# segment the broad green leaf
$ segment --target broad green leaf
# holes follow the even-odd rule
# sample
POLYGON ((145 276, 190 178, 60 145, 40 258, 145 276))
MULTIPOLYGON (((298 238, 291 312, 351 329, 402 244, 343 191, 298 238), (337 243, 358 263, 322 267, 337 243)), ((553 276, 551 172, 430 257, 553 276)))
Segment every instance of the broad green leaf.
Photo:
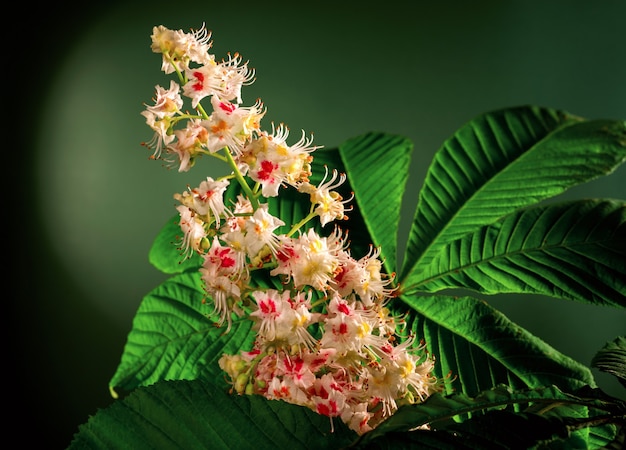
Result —
POLYGON ((175 215, 169 220, 161 230, 155 239, 149 251, 149 262, 160 271, 169 274, 175 274, 200 267, 201 263, 201 259, 199 255, 194 253, 190 258, 185 258, 180 248, 182 237, 182 232, 178 224, 179 216, 175 215))
POLYGON ((484 114, 469 122, 444 143, 433 159, 420 192, 400 279, 406 293, 412 291, 423 278, 421 273, 443 246, 518 209, 557 195, 571 187, 610 173, 626 159, 626 122, 605 120, 585 121, 560 111, 536 107, 517 107, 484 114))
MULTIPOLYGON (((552 419, 551 424, 545 423, 545 430, 539 430, 543 435, 529 436, 532 441, 546 439, 562 430, 565 438, 569 433, 568 426, 573 423, 579 424, 599 414, 614 414, 615 419, 607 417, 605 422, 595 425, 606 425, 625 413, 625 404, 618 400, 610 402, 566 393, 554 386, 514 391, 510 387, 500 385, 471 397, 463 393, 445 395, 434 393, 422 403, 400 407, 396 413, 373 430, 360 438, 358 444, 366 443, 390 432, 406 432, 421 426, 428 425, 437 430, 459 430, 458 421, 469 423, 473 420, 481 420, 483 412, 507 409, 507 417, 502 419, 506 422, 500 424, 504 429, 507 421, 512 426, 507 431, 513 433, 528 424, 513 426, 514 421, 529 419, 525 414, 514 415, 511 410, 516 409, 538 416, 542 414, 548 419, 552 419), (589 408, 596 409, 588 415, 589 408), (471 419, 461 419, 468 416, 471 419)), ((594 436, 604 443, 615 434, 600 429, 594 436), (599 439, 601 432, 606 436, 599 439)), ((485 439, 493 434, 494 430, 483 429, 479 434, 485 439)), ((586 426, 594 426, 590 423, 586 426)))
POLYGON ((619 336, 612 341, 607 343, 593 358, 590 365, 597 368, 602 371, 617 377, 618 381, 626 388, 626 336, 619 336))
POLYGON ((135 316, 122 356, 121 361, 110 383, 111 390, 117 389, 130 390, 142 385, 148 385, 160 380, 171 380, 205 378, 223 379, 223 375, 217 361, 223 353, 235 354, 241 348, 252 343, 255 334, 251 331, 251 321, 245 320, 234 321, 229 333, 225 335, 225 325, 219 329, 215 324, 217 318, 209 316, 213 310, 212 305, 203 303, 205 296, 198 271, 181 274, 168 279, 144 298, 135 316))
POLYGON ((510 214, 501 220, 450 243, 440 251, 421 275, 422 280, 414 286, 421 291, 433 292, 448 288, 467 288, 487 294, 510 293, 538 294, 599 304, 626 307, 626 202, 605 200, 581 200, 529 208, 510 214))
POLYGON ((377 133, 369 133, 350 140, 340 145, 339 149, 351 186, 354 191, 356 204, 372 239, 372 244, 380 247, 381 255, 388 273, 395 272, 396 265, 398 233, 402 199, 406 188, 413 145, 408 139, 399 136, 377 133))
POLYGON ((211 449, 240 450, 287 449, 334 449, 348 446, 358 436, 335 418, 333 433, 329 418, 315 413, 307 408, 276 400, 267 400, 259 396, 247 396, 229 395, 224 388, 203 380, 161 381, 151 386, 139 388, 125 398, 98 412, 79 428, 67 450, 127 448, 135 450, 172 449, 190 450, 211 449))
POLYGON ((595 381, 589 368, 562 354, 540 339, 509 320, 506 316, 483 301, 472 297, 430 296, 402 296, 398 299, 414 309, 408 313, 397 300, 389 306, 395 315, 406 314, 407 331, 425 342, 426 348, 437 359, 433 373, 444 382, 444 392, 462 394, 472 397, 501 384, 508 385, 511 389, 520 390, 554 385, 568 392, 573 392, 585 386, 595 387, 595 381))
MULTIPOLYGON (((505 384, 516 390, 555 385, 566 391, 573 391, 586 385, 595 386, 594 378, 589 368, 562 354, 540 339, 509 320, 506 316, 483 301, 472 297, 430 296, 403 296, 399 299, 412 308, 407 317, 407 331, 411 331, 418 339, 423 339, 429 352, 436 358, 434 374, 441 378, 449 377, 444 384, 447 393, 457 392, 472 396, 500 384, 505 384)), ((391 307, 395 314, 407 313, 396 301, 391 307)))
MULTIPOLYGON (((285 222, 285 225, 278 229, 276 233, 286 233, 290 230, 292 226, 304 219, 309 213, 311 205, 309 196, 298 192, 292 188, 285 188, 278 197, 274 197, 267 199, 269 213, 285 222)), ((307 228, 313 226, 318 232, 320 229, 319 222, 316 217, 311 223, 307 224, 307 228)))

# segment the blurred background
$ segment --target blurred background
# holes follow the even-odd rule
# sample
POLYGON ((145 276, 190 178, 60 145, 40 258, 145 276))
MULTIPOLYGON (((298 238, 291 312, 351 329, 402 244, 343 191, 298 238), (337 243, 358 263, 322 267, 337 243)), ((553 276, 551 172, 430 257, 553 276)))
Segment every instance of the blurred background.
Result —
MULTIPOLYGON (((6 76, 9 99, 5 112, 11 162, 4 179, 11 206, 19 204, 5 235, 17 260, 17 275, 8 274, 10 311, 5 343, 11 363, 4 368, 5 384, 14 395, 10 404, 15 422, 31 424, 36 432, 26 438, 51 449, 68 447, 79 425, 112 402, 108 389, 141 298, 165 278, 148 264, 148 251, 158 231, 175 212, 172 195, 214 173, 207 159, 185 176, 148 159, 150 152, 139 144, 152 136, 140 113, 153 96, 156 83, 168 87, 170 78, 160 72, 161 57, 150 52, 151 27, 161 24, 173 29, 199 28, 204 22, 212 33, 217 60, 237 51, 256 69, 257 81, 242 92, 247 106, 260 97, 269 111, 262 123, 286 123, 297 141, 302 129, 315 135, 315 144, 333 147, 359 134, 374 130, 409 136, 415 146, 410 183, 421 184, 433 154, 447 137, 478 114, 503 107, 532 104, 562 109, 587 118, 626 119, 626 2, 620 0, 584 1, 447 1, 433 2, 389 0, 385 2, 218 2, 180 3, 155 0, 93 4, 57 2, 34 11, 19 11, 4 46, 13 78, 6 76)), ((626 334, 626 312, 565 301, 517 296, 493 299, 493 303, 515 321, 566 354, 588 365, 596 351, 615 336, 626 334)), ((626 166, 615 173, 569 191, 565 197, 626 197, 626 166)), ((624 391, 612 378, 596 371, 599 385, 611 394, 624 397, 624 391)), ((412 208, 403 217, 401 233, 408 232, 412 208)))

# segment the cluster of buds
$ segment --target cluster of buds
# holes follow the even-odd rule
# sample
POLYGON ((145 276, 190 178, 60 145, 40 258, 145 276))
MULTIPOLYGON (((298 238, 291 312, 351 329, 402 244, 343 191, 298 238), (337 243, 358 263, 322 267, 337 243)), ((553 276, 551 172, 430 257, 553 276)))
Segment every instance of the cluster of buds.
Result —
POLYGON ((302 405, 332 419, 338 417, 359 435, 372 429, 404 403, 421 402, 438 387, 437 379, 431 374, 434 362, 422 343, 413 336, 402 336, 402 318, 391 315, 386 305, 396 293, 392 276, 383 273, 379 250, 370 245, 370 252, 358 259, 351 256, 346 234, 337 226, 326 236, 320 235, 312 224, 318 221, 322 228, 331 222, 346 219, 352 197, 345 199, 336 189, 346 181, 346 176, 328 168, 320 184, 310 184, 312 154, 317 148, 305 134, 294 145, 287 145, 288 129, 282 124, 267 132, 259 126, 266 109, 259 99, 252 107, 242 107, 241 88, 253 82, 255 74, 238 54, 218 62, 210 52, 212 35, 203 27, 189 33, 160 26, 153 28, 152 51, 162 54, 162 72, 178 75, 167 90, 157 85, 154 102, 142 112, 155 135, 145 145, 153 151, 152 157, 187 172, 201 156, 212 156, 227 163, 232 172, 216 180, 209 176, 198 185, 174 196, 178 204, 182 258, 197 254, 202 257, 201 279, 219 325, 231 330, 233 317, 252 320, 256 338, 253 348, 235 355, 222 355, 219 363, 236 393, 258 395, 302 405), (298 223, 289 224, 269 213, 268 200, 288 188, 295 189, 310 200, 310 213, 298 223), (263 288, 254 284, 254 272, 261 269, 280 281, 279 288, 263 288), (233 181, 240 185, 235 202, 225 203, 225 193, 233 181), (190 99, 193 112, 183 111, 183 97, 190 99), (208 97, 211 107, 208 113, 200 102, 208 97))

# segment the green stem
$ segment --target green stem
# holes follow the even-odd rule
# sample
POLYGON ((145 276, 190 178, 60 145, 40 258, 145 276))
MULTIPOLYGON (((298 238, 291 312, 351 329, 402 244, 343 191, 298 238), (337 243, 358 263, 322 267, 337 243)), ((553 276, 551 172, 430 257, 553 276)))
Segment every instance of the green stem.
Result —
POLYGON ((176 64, 173 63, 173 60, 168 52, 167 54, 164 53, 167 57, 168 62, 173 66, 180 82, 181 86, 185 84, 186 84, 187 80, 184 75, 185 74, 181 73, 176 64))
MULTIPOLYGON (((176 73, 177 73, 178 78, 181 85, 185 85, 188 81, 184 74, 180 72, 176 64, 174 64, 172 59, 169 54, 167 54, 167 58, 174 68, 176 73)), ((204 119, 208 119, 210 117, 209 116, 206 112, 203 107, 199 102, 197 106, 196 105, 196 110, 198 110, 204 119)))
POLYGON ((208 119, 209 117, 209 116, 206 112, 203 107, 199 102, 196 107, 196 108, 200 113, 204 119, 208 119))
POLYGON ((248 184, 239 170, 236 163, 233 158, 231 153, 227 147, 225 147, 225 153, 227 162, 230 166, 237 181, 238 181, 244 192, 249 199, 254 210, 257 210, 259 206, 258 198, 254 194, 250 188, 248 184))
MULTIPOLYGON (((227 162, 227 157, 224 156, 218 153, 214 153, 202 151, 202 153, 208 155, 206 156, 211 156, 216 158, 224 162, 227 162)), ((231 178, 232 178, 232 176, 228 177, 231 178)), ((222 177, 225 178, 227 177, 222 177)))
POLYGON ((316 216, 316 213, 312 210, 306 217, 293 226, 286 236, 290 237, 299 229, 316 216))
POLYGON ((317 306, 326 304, 328 300, 328 298, 325 294, 324 296, 320 297, 321 298, 311 304, 311 310, 312 310, 317 307, 317 306))

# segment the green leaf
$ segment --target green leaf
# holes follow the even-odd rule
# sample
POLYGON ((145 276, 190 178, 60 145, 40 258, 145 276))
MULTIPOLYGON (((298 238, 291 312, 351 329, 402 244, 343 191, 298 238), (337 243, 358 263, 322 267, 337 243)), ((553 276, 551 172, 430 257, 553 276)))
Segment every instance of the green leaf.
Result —
POLYGON ((267 400, 259 396, 228 395, 223 388, 202 380, 186 381, 161 381, 151 386, 139 388, 122 400, 117 401, 107 408, 99 411, 81 426, 67 450, 126 448, 135 450, 172 449, 226 449, 231 450, 242 449, 333 449, 347 446, 357 435, 336 419, 332 433, 330 418, 318 414, 304 407, 289 404, 283 401, 267 400))
POLYGON ((407 246, 407 251, 400 278, 406 292, 414 291, 423 278, 422 273, 443 246, 520 208, 528 206, 561 193, 571 187, 610 173, 626 159, 626 122, 605 120, 585 121, 560 111, 536 107, 517 107, 484 114, 469 122, 447 140, 436 154, 426 176, 425 182, 419 193, 419 199, 407 246))
POLYGON ((595 382, 589 368, 562 354, 540 339, 509 320, 506 316, 483 301, 472 297, 430 296, 403 296, 399 298, 412 308, 408 313, 396 302, 391 307, 395 314, 407 313, 407 327, 417 338, 424 340, 428 350, 436 359, 434 372, 439 378, 450 377, 443 386, 448 393, 456 392, 472 396, 499 384, 506 384, 515 389, 523 389, 554 385, 568 391, 573 391, 586 385, 595 386, 595 382))
POLYGON ((626 202, 605 200, 581 200, 526 209, 510 214, 501 220, 450 243, 440 251, 421 275, 422 281, 414 286, 420 290, 432 292, 448 288, 467 288, 487 294, 510 293, 539 294, 597 304, 626 307, 626 202))
POLYGON ((160 380, 169 380, 205 378, 221 379, 223 376, 217 362, 223 353, 235 354, 246 345, 251 346, 255 334, 251 331, 252 322, 248 320, 234 321, 231 331, 224 335, 225 327, 219 328, 215 325, 217 318, 211 319, 212 305, 203 303, 205 294, 201 287, 200 273, 196 271, 177 275, 167 280, 144 298, 135 316, 122 356, 121 361, 110 383, 111 390, 118 389, 130 390, 142 385, 148 385, 160 380))
POLYGON ((388 274, 394 272, 396 267, 398 232, 403 194, 406 188, 413 145, 411 141, 400 136, 378 133, 369 133, 350 140, 340 145, 339 151, 347 172, 349 181, 354 192, 356 204, 372 239, 371 243, 380 247, 381 256, 388 274))
MULTIPOLYGON (((571 431, 575 431, 577 427, 604 426, 592 438, 602 445, 615 436, 613 429, 605 426, 617 421, 625 412, 623 403, 619 401, 610 402, 568 394, 553 386, 527 390, 514 391, 510 387, 500 385, 471 397, 461 393, 447 395, 433 394, 422 403, 400 407, 397 412, 372 431, 362 436, 357 443, 364 444, 392 432, 408 432, 420 426, 429 425, 436 430, 447 430, 461 432, 460 438, 484 440, 499 442, 503 449, 522 442, 511 442, 507 436, 498 432, 502 429, 513 436, 525 429, 526 439, 530 440, 519 448, 528 448, 539 441, 550 440, 555 436, 567 439, 571 431), (495 427, 497 422, 500 430, 485 426, 486 417, 488 423, 495 427), (600 413, 605 413, 603 419, 597 419, 600 413), (514 414, 512 410, 521 410, 522 413, 514 414), (491 412, 490 417, 482 414, 486 412, 491 412), (589 414, 589 408, 594 408, 593 412, 589 414)), ((579 443, 582 439, 586 440, 587 433, 583 432, 574 437, 574 441, 579 443)))
POLYGON ((626 336, 619 336, 613 340, 607 343, 593 358, 591 362, 591 366, 616 377, 621 384, 626 388, 626 336))
POLYGON ((185 258, 182 253, 180 248, 180 244, 182 237, 182 232, 178 223, 179 219, 179 215, 174 215, 161 230, 155 239, 149 253, 149 262, 155 267, 165 273, 170 274, 174 274, 181 273, 187 270, 195 269, 201 266, 201 259, 199 255, 195 253, 189 258, 185 258))

